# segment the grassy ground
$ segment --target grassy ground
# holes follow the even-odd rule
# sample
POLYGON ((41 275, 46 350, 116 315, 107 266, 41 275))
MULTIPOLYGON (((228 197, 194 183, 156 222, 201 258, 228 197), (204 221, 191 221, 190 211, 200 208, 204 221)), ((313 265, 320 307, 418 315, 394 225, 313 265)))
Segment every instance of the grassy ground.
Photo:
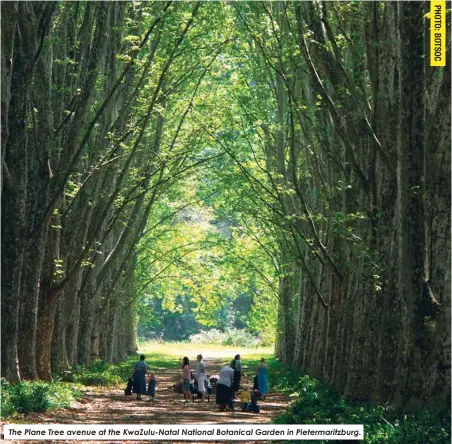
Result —
POLYGON ((210 344, 212 345, 203 344, 203 345, 184 343, 156 343, 149 342, 145 343, 141 343, 136 357, 127 361, 135 363, 139 354, 144 354, 146 357, 146 361, 151 367, 166 368, 172 368, 180 366, 183 357, 187 356, 194 367, 197 355, 202 354, 207 364, 210 360, 221 361, 225 364, 230 362, 236 354, 240 354, 243 363, 249 370, 257 366, 262 357, 271 362, 276 361, 273 355, 273 348, 254 348, 234 347, 210 344))

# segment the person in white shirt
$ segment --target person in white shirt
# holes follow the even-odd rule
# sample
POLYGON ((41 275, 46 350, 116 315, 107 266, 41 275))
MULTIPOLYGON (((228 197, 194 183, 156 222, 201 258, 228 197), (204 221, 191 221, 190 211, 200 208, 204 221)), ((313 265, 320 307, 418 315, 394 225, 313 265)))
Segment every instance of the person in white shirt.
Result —
POLYGON ((205 364, 204 362, 201 354, 200 353, 197 357, 198 365, 197 363, 196 373, 196 377, 198 389, 198 391, 201 395, 201 400, 204 401, 205 399, 206 388, 205 383, 206 377, 205 364))
POLYGON ((216 404, 219 405, 219 411, 224 411, 227 405, 230 411, 234 411, 233 402, 233 393, 232 388, 234 372, 230 365, 226 364, 219 372, 220 377, 217 382, 216 387, 216 404))

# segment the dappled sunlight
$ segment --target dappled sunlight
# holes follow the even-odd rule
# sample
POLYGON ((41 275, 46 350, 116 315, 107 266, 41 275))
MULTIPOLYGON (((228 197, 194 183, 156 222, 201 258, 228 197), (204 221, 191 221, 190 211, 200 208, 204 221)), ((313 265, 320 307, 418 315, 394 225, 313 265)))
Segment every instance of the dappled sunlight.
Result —
MULTIPOLYGON (((149 401, 147 396, 141 401, 136 400, 134 395, 124 396, 123 387, 87 387, 85 397, 70 409, 48 414, 32 413, 27 415, 27 422, 41 423, 82 424, 87 422, 95 424, 265 424, 286 410, 291 401, 288 395, 281 393, 269 393, 265 400, 258 402, 261 410, 259 414, 239 411, 239 399, 234 401, 235 411, 220 412, 215 402, 215 394, 210 395, 210 400, 204 402, 198 399, 185 404, 182 394, 174 392, 174 384, 180 380, 182 372, 179 366, 173 368, 175 356, 194 355, 200 350, 211 359, 206 360, 208 374, 215 374, 219 372, 224 360, 228 360, 237 353, 241 353, 244 363, 249 364, 245 371, 251 377, 261 356, 271 358, 272 352, 270 348, 253 349, 225 347, 212 345, 200 346, 193 344, 147 344, 139 351, 147 354, 147 362, 156 376, 157 383, 155 401, 149 401), (160 365, 153 367, 153 356, 160 365)), ((72 441, 77 444, 90 441, 72 441)))
MULTIPOLYGON (((27 422, 161 424, 276 422, 307 424, 365 422, 368 442, 444 442, 450 439, 450 345, 451 121, 450 40, 445 37, 451 14, 444 1, 120 1, 1 1, 2 44, 1 229, 1 411, 3 418, 27 422), (201 353, 197 382, 215 390, 222 365, 231 365, 234 388, 255 412, 256 388, 267 398, 258 402, 262 413, 219 412, 214 401, 183 404, 182 388, 201 353), (130 396, 132 385, 143 394, 147 370, 154 401, 130 396), (192 366, 181 368, 184 356, 192 366)), ((219 398, 230 404, 230 391, 219 385, 219 398)))

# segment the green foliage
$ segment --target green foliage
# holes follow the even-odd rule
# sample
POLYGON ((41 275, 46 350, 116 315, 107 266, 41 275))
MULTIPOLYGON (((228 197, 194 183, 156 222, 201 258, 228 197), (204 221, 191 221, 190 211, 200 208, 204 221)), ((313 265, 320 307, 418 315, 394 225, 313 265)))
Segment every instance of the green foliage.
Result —
POLYGON ((189 337, 190 342, 197 344, 214 344, 238 347, 258 347, 263 345, 259 337, 253 335, 243 329, 237 329, 231 328, 224 331, 225 332, 215 329, 206 330, 189 337))
POLYGON ((42 412, 51 411, 63 408, 69 408, 73 402, 82 397, 82 392, 73 386, 66 383, 58 382, 43 382, 39 381, 35 382, 25 381, 15 384, 10 384, 2 378, 1 381, 1 413, 3 419, 10 417, 17 413, 42 412))
POLYGON ((130 368, 127 361, 123 363, 115 365, 106 363, 102 360, 98 360, 89 366, 90 367, 78 366, 74 367, 73 372, 73 378, 74 382, 91 386, 105 386, 121 384, 126 379, 130 376, 130 368))
POLYGON ((270 378, 277 389, 287 392, 296 398, 287 411, 276 418, 274 422, 280 424, 364 424, 365 441, 372 444, 389 442, 396 443, 443 443, 450 442, 450 413, 438 411, 434 409, 423 409, 415 413, 403 414, 395 412, 390 408, 368 404, 354 403, 346 401, 343 397, 325 384, 311 377, 281 367, 280 369, 270 373, 270 378))
MULTIPOLYGON (((148 225, 153 227, 140 243, 137 273, 137 291, 140 302, 138 310, 140 316, 138 330, 140 337, 153 339, 182 340, 206 327, 222 330, 231 329, 244 329, 254 336, 265 336, 267 344, 274 331, 276 319, 275 287, 274 282, 276 277, 273 265, 243 226, 232 226, 227 217, 233 217, 234 211, 221 212, 219 208, 223 199, 223 195, 201 199, 205 194, 204 186, 206 178, 204 173, 197 183, 191 178, 183 189, 174 189, 171 200, 161 202, 148 225), (183 205, 188 201, 193 201, 191 205, 183 205), (165 223, 159 224, 159 219, 165 223)), ((206 176, 209 181, 217 180, 213 177, 206 176)), ((259 232, 259 227, 254 227, 255 232, 259 232)))
POLYGON ((199 332, 202 326, 197 322, 194 314, 190 312, 173 312, 162 308, 162 299, 158 298, 152 298, 147 303, 138 305, 138 313, 140 321, 138 327, 138 337, 144 340, 182 341, 187 340, 188 336, 199 332))

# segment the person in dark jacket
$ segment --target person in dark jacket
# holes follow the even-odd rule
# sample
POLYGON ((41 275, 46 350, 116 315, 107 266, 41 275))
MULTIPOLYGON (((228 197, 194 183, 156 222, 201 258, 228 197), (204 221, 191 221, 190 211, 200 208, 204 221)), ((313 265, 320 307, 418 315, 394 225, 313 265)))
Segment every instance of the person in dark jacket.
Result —
POLYGON ((240 355, 237 354, 234 359, 233 362, 234 373, 233 380, 233 393, 235 398, 237 392, 239 391, 241 380, 241 378, 243 374, 242 362, 241 361, 240 355))
POLYGON ((254 413, 260 413, 260 409, 257 403, 259 396, 259 392, 256 390, 255 389, 251 395, 251 401, 248 406, 248 411, 254 413))

